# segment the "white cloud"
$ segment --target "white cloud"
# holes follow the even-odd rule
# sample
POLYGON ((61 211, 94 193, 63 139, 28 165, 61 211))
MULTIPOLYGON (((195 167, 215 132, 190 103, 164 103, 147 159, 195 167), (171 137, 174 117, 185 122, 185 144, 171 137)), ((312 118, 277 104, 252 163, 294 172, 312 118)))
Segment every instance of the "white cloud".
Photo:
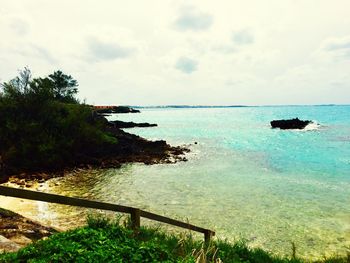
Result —
POLYGON ((350 50, 350 36, 345 36, 347 37, 337 38, 333 38, 329 40, 328 39, 324 45, 324 48, 329 51, 344 50, 350 50))
POLYGON ((245 29, 245 30, 238 31, 233 33, 232 38, 232 40, 235 44, 240 45, 246 45, 254 43, 255 40, 253 35, 250 31, 245 29))
POLYGON ((225 54, 229 54, 233 53, 238 52, 237 48, 231 45, 216 45, 211 48, 212 51, 221 53, 225 54))
POLYGON ((185 31, 189 30, 194 31, 201 31, 206 30, 210 28, 213 22, 213 17, 209 14, 200 12, 192 7, 186 7, 188 8, 183 8, 180 14, 177 18, 174 23, 175 24, 175 28, 181 31, 185 31))
POLYGON ((90 38, 87 40, 88 50, 89 52, 88 57, 89 57, 97 61, 110 60, 125 58, 129 57, 130 56, 134 53, 133 49, 120 46, 118 43, 110 42, 104 42, 99 40, 95 38, 90 38))
POLYGON ((30 26, 24 20, 17 18, 15 19, 14 19, 10 22, 10 26, 11 28, 17 35, 21 36, 25 35, 29 33, 30 26))
POLYGON ((51 63, 53 64, 57 62, 57 61, 53 56, 46 48, 39 46, 35 44, 28 44, 27 46, 20 48, 16 47, 15 49, 16 49, 18 53, 25 57, 30 57, 34 58, 34 57, 45 60, 46 62, 51 63))
POLYGON ((183 73, 190 74, 197 70, 198 64, 198 62, 197 61, 190 58, 184 57, 180 57, 177 61, 175 67, 177 69, 183 72, 183 73))
POLYGON ((327 39, 322 45, 321 50, 322 51, 329 53, 334 56, 338 58, 343 58, 350 59, 350 36, 346 36, 344 37, 327 39))

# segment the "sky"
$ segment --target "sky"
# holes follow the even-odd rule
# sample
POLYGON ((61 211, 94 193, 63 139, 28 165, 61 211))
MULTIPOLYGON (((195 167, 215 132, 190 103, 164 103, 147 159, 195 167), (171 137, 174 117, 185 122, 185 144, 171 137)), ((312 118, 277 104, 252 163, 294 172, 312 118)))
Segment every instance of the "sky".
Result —
POLYGON ((34 77, 43 77, 59 69, 79 81, 79 98, 89 103, 99 105, 165 105, 169 104, 194 105, 262 105, 305 104, 350 104, 350 0, 244 0, 186 1, 150 0, 146 1, 132 0, 125 1, 109 0, 98 1, 88 0, 0 0, 0 82, 5 82, 17 76, 19 70, 29 66, 34 77))

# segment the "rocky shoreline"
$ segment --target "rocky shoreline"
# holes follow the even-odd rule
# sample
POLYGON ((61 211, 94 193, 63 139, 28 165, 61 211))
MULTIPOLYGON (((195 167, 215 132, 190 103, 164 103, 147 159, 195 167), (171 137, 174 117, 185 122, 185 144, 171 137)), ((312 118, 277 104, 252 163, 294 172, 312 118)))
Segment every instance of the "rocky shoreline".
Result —
POLYGON ((55 229, 50 227, 44 226, 37 222, 31 220, 11 211, 4 209, 0 208, 0 252, 13 252, 33 242, 49 236, 59 231, 55 229))
MULTIPOLYGON (((110 144, 95 150, 93 154, 86 154, 82 153, 77 160, 75 160, 74 164, 57 170, 43 170, 39 168, 35 171, 24 171, 14 174, 3 175, 3 180, 1 183, 10 182, 18 185, 22 187, 31 187, 36 183, 41 183, 51 178, 64 176, 67 173, 77 168, 87 169, 96 168, 119 168, 122 164, 138 162, 149 165, 163 163, 175 163, 179 161, 187 161, 185 154, 190 151, 188 148, 177 146, 175 147, 168 144, 164 140, 152 141, 148 140, 136 135, 123 131, 120 127, 130 125, 130 123, 117 121, 117 126, 115 122, 110 122, 104 117, 96 114, 96 118, 102 119, 105 123, 105 130, 116 138, 118 143, 114 145, 110 144)), ((150 124, 146 125, 140 124, 144 127, 151 127, 156 126, 150 124)))

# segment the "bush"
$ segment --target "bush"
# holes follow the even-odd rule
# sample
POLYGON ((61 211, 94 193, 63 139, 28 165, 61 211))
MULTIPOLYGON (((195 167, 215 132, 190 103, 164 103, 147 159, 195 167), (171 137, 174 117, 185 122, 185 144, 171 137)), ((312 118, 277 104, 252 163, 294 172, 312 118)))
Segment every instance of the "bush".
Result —
POLYGON ((283 258, 275 256, 261 249, 251 249, 243 242, 238 242, 234 244, 222 241, 215 241, 208 246, 203 246, 202 242, 193 239, 190 233, 182 237, 173 235, 169 235, 159 229, 143 228, 136 234, 131 229, 120 226, 118 220, 114 222, 102 217, 90 217, 88 220, 88 226, 57 234, 55 234, 47 239, 35 243, 15 253, 0 254, 0 262, 118 262, 189 262, 193 263, 218 262, 265 263, 347 263, 347 258, 338 258, 326 259, 319 261, 309 261, 298 259, 283 258))

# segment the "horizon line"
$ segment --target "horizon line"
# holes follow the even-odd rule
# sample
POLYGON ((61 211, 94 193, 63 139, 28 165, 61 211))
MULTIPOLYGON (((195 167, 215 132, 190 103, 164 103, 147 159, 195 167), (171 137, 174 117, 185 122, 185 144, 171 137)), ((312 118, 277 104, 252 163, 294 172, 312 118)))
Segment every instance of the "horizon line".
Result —
POLYGON ((329 103, 331 104, 281 104, 273 105, 269 104, 263 105, 238 105, 240 104, 234 105, 195 105, 179 104, 159 105, 125 105, 127 106, 135 108, 230 108, 251 107, 295 107, 316 106, 320 107, 325 106, 350 106, 350 104, 335 104, 329 103))

